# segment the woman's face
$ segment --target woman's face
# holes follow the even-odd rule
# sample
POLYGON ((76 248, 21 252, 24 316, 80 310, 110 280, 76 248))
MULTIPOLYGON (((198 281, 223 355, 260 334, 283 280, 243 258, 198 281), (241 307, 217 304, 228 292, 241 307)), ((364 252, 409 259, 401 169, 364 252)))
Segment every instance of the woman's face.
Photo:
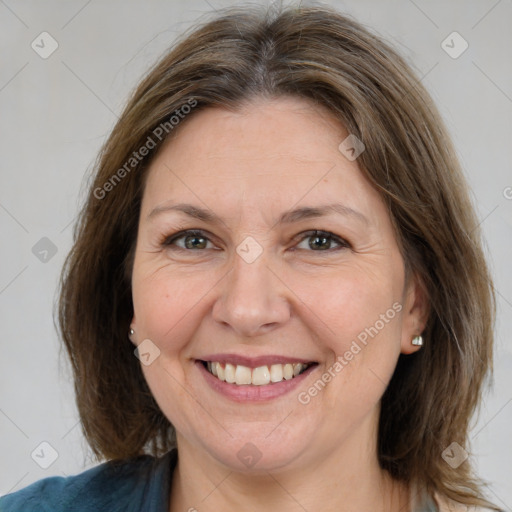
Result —
POLYGON ((326 112, 302 99, 284 98, 272 100, 259 99, 235 113, 216 107, 191 114, 172 141, 166 144, 151 165, 143 197, 132 279, 135 335, 148 384, 161 409, 178 432, 178 441, 236 470, 254 471, 297 467, 353 451, 364 457, 375 449, 379 403, 401 352, 412 352, 411 338, 421 330, 418 286, 404 283, 404 265, 384 202, 365 179, 351 153, 343 153, 338 146, 349 134, 326 112), (183 229, 200 231, 177 236, 183 229))

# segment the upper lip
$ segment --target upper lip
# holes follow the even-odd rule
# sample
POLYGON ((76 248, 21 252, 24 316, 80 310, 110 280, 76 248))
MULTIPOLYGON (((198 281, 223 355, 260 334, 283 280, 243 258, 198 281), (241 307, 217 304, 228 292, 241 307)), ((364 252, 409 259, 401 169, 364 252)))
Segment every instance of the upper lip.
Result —
POLYGON ((225 364, 240 365, 245 366, 250 368, 254 368, 276 364, 299 363, 305 364, 316 363, 316 361, 304 359, 293 356, 273 355, 269 355, 254 357, 250 357, 242 355, 224 353, 219 354, 213 354, 202 357, 197 360, 209 362, 217 362, 225 364))

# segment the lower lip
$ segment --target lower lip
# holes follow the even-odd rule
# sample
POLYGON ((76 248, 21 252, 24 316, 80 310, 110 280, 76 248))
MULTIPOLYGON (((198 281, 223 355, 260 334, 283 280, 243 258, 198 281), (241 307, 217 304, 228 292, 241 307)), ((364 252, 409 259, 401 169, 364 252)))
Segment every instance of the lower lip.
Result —
POLYGON ((303 382, 312 371, 314 371, 317 365, 311 366, 299 375, 289 380, 284 380, 278 383, 258 386, 254 385, 239 385, 228 383, 219 379, 209 372, 200 361, 196 361, 195 363, 201 373, 211 388, 226 397, 238 402, 259 401, 266 401, 280 397, 292 391, 303 382))

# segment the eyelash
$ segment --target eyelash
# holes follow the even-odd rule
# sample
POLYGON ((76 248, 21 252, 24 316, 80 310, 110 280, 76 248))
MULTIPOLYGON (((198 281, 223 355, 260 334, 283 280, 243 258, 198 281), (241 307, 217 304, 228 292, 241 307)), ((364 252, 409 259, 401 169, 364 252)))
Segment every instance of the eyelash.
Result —
MULTIPOLYGON (((349 242, 331 232, 319 230, 310 230, 301 233, 295 236, 294 240, 300 237, 299 243, 308 238, 311 238, 315 236, 326 238, 337 243, 341 247, 318 251, 310 250, 309 252, 329 253, 343 249, 352 248, 349 242)), ((203 238, 210 242, 212 241, 206 235, 204 231, 200 230, 191 229, 181 231, 173 235, 167 237, 162 241, 162 245, 168 248, 172 247, 172 250, 176 250, 188 252, 195 252, 195 249, 188 249, 176 246, 173 244, 178 240, 190 236, 195 236, 203 238)), ((197 249, 199 252, 207 249, 197 249)))

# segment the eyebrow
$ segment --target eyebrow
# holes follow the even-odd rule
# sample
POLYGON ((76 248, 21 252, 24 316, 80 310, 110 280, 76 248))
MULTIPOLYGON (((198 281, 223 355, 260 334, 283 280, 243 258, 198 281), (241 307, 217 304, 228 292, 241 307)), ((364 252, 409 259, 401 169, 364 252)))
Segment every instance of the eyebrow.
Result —
MULTIPOLYGON (((287 211, 282 213, 277 223, 280 224, 289 224, 298 222, 307 219, 322 217, 333 213, 353 218, 362 222, 367 225, 369 224, 368 218, 358 211, 339 203, 333 203, 331 204, 313 207, 306 206, 287 211)), ((225 223, 222 218, 210 211, 187 203, 181 203, 179 204, 168 204, 155 207, 149 214, 147 218, 150 219, 165 212, 174 211, 178 211, 183 213, 192 218, 212 224, 216 224, 225 223)))

